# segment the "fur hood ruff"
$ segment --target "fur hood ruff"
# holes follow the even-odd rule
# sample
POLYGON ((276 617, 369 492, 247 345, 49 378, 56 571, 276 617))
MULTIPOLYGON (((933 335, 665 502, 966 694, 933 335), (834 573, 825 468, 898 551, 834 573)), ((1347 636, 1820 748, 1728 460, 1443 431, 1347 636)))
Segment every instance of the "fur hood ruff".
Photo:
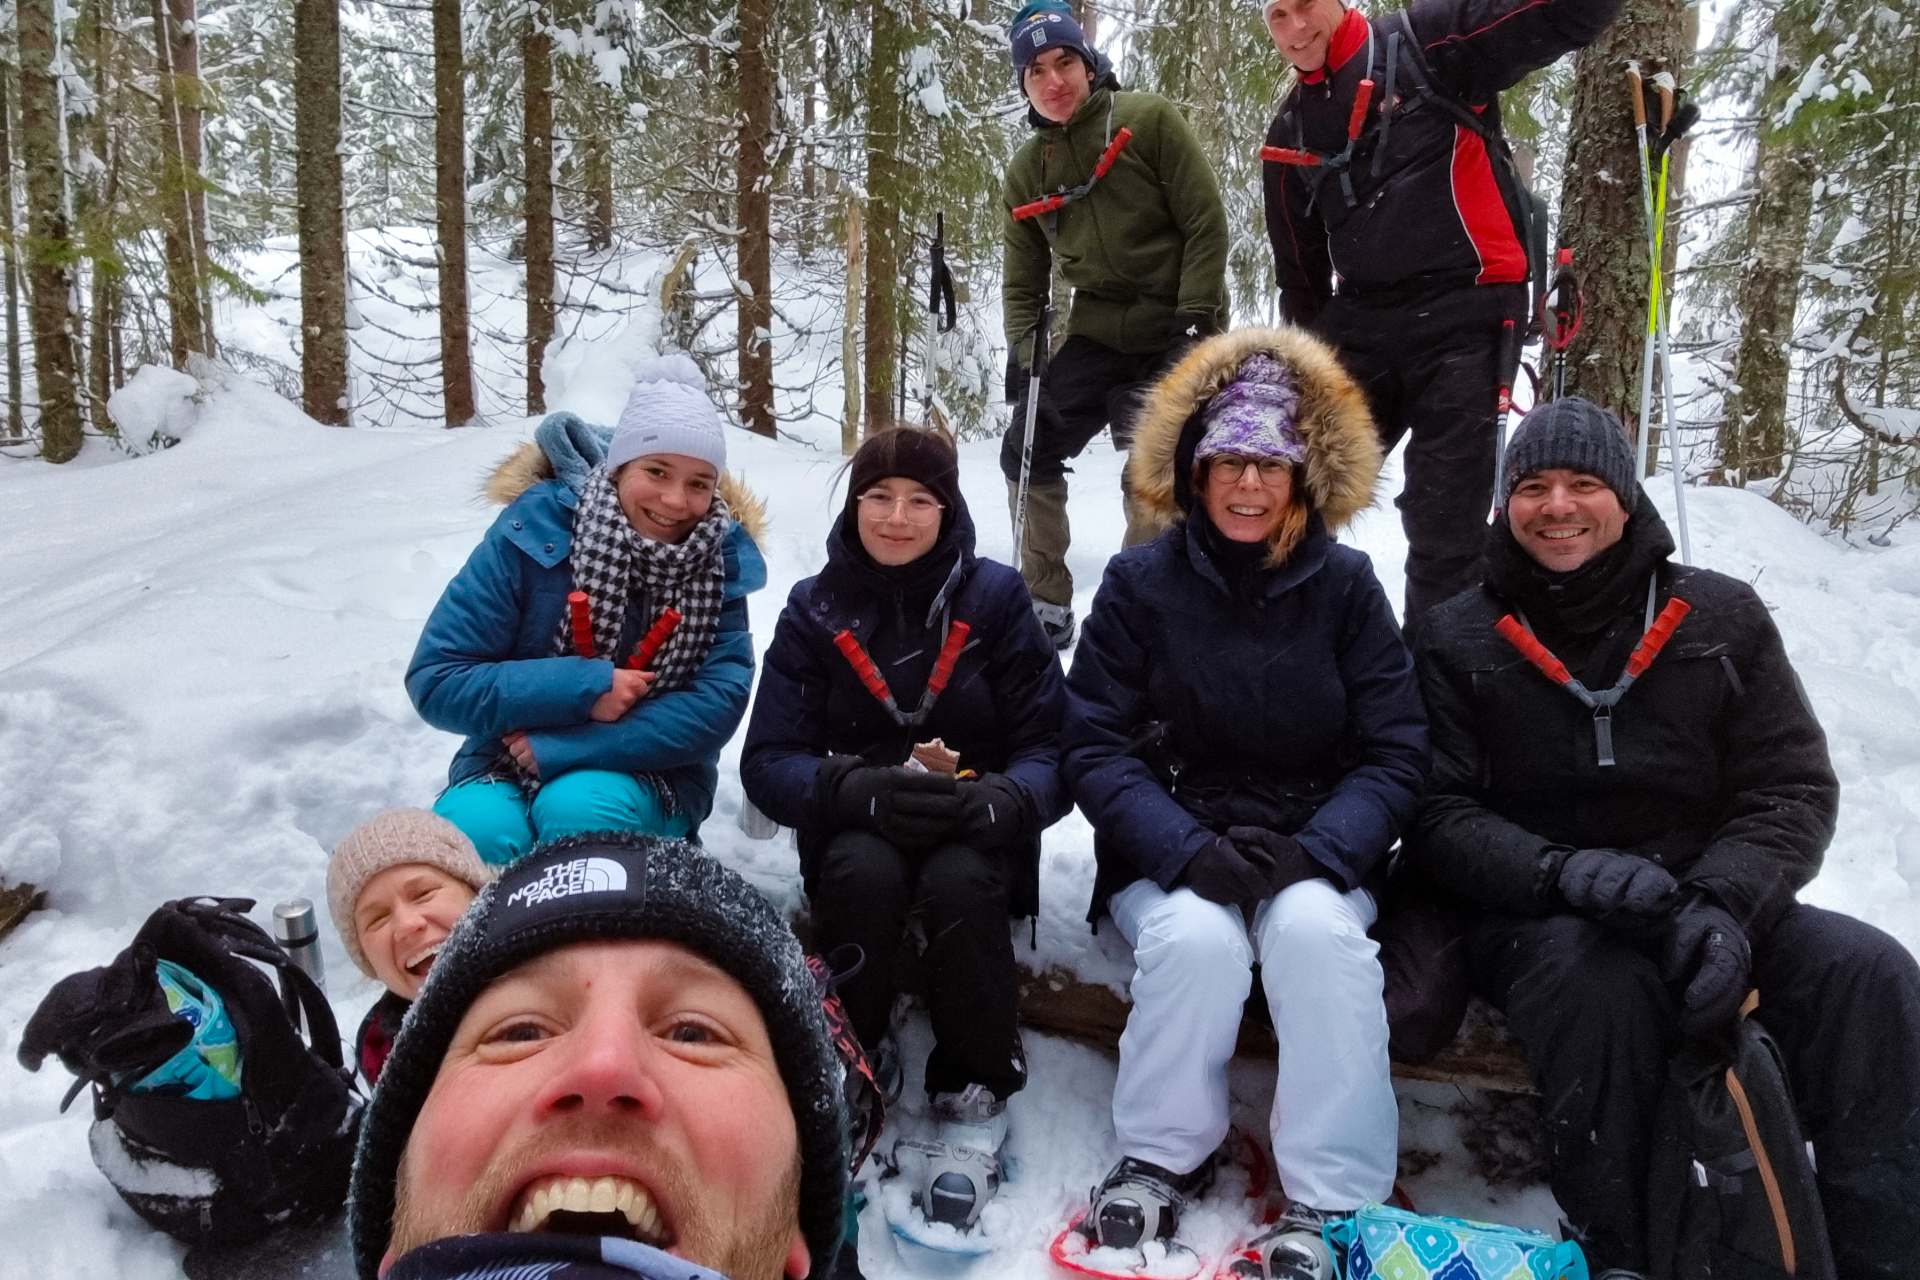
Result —
MULTIPOLYGON (((1265 354, 1295 374, 1301 396, 1296 428, 1305 446, 1304 489, 1312 510, 1318 513, 1329 531, 1337 531, 1373 502, 1383 451, 1361 387, 1341 368, 1332 349, 1300 328, 1248 328, 1212 337, 1198 345, 1154 385, 1142 410, 1127 465, 1129 482, 1139 506, 1163 529, 1186 520, 1181 498, 1190 485, 1176 485, 1177 465, 1189 466, 1201 431, 1195 415, 1204 403, 1231 381, 1240 364, 1251 355, 1265 354)), ((1290 548, 1276 548, 1279 557, 1290 548)))
MULTIPOLYGON (((484 494, 487 499, 502 506, 510 504, 535 484, 557 478, 557 472, 550 458, 536 442, 528 441, 521 444, 496 467, 485 483, 484 494)), ((764 545, 768 519, 764 502, 730 471, 722 472, 717 488, 718 495, 725 500, 736 522, 740 524, 757 545, 764 545)))

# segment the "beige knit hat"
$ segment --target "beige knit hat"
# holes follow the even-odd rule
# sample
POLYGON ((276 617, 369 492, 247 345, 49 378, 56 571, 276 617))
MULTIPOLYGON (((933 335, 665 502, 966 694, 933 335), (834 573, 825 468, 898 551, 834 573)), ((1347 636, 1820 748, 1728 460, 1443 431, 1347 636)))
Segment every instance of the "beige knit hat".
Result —
POLYGON ((434 867, 469 885, 477 894, 496 874, 482 861, 469 838, 447 819, 427 810, 403 807, 385 810, 352 829, 334 850, 328 867, 327 894, 330 915, 350 959, 369 977, 376 976, 360 945, 354 919, 358 897, 369 880, 386 869, 399 865, 422 864, 434 867))

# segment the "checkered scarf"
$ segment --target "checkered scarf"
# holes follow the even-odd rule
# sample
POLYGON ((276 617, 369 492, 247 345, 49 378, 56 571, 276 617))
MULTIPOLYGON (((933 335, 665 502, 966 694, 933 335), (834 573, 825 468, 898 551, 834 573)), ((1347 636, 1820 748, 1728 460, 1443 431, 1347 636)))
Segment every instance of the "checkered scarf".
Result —
MULTIPOLYGON (((631 598, 641 590, 650 616, 643 618, 635 643, 669 605, 681 612, 683 618, 650 666, 658 674, 649 696, 689 686, 705 660, 716 635, 725 584, 724 543, 733 518, 725 501, 716 494, 708 513, 680 544, 664 543, 639 534, 627 518, 606 467, 595 467, 583 485, 577 509, 570 555, 574 588, 588 594, 595 654, 622 663, 628 655, 617 651, 631 598)), ((564 616, 554 638, 555 655, 575 653, 570 618, 564 616)))

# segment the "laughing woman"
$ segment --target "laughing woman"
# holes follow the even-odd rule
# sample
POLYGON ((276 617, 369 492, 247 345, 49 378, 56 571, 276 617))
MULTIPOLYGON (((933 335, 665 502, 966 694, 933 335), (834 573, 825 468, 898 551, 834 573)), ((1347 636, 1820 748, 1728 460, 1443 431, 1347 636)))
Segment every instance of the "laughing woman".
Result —
POLYGON ((1275 1163, 1291 1209, 1262 1247, 1268 1275, 1323 1277, 1333 1273, 1318 1232, 1324 1220, 1391 1193, 1398 1135, 1377 945, 1366 935, 1377 913, 1366 884, 1416 810, 1426 775, 1426 721, 1410 658, 1368 559, 1332 534, 1372 500, 1381 452, 1361 394, 1325 347, 1298 330, 1246 330, 1207 340, 1152 390, 1129 463, 1133 493, 1174 527, 1110 561, 1071 667, 1063 763, 1075 799, 1093 824, 1098 871, 1091 920, 1108 915, 1134 949, 1133 1005, 1122 1041, 1113 1112, 1122 1158, 1098 1192, 1083 1230, 1105 1247, 1136 1248, 1157 1237, 1176 1249, 1179 1211, 1229 1130, 1227 1068, 1256 962, 1279 1045, 1277 1087, 1270 1125, 1275 1163))
MULTIPOLYGON (((428 724, 467 736, 434 810, 460 827, 488 863, 510 863, 540 842, 583 831, 618 829, 670 836, 694 834, 712 806, 719 753, 745 713, 754 667, 745 596, 765 585, 765 563, 735 509, 755 506, 738 487, 726 498, 724 427, 690 359, 661 360, 659 377, 637 384, 601 458, 573 456, 575 481, 551 478, 553 463, 532 445, 502 465, 488 491, 510 502, 432 611, 405 678, 410 697, 428 724)), ((543 425, 541 437, 601 453, 593 428, 555 436, 543 425)))

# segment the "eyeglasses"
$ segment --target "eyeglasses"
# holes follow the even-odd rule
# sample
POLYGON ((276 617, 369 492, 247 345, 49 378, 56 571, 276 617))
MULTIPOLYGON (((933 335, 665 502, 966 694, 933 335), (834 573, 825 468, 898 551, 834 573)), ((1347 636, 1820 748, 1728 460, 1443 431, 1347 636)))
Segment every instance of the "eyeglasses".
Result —
POLYGON ((911 524, 924 526, 937 522, 944 508, 941 503, 927 494, 915 494, 898 498, 884 490, 874 489, 859 495, 860 513, 866 519, 883 520, 889 518, 897 508, 904 507, 905 520, 911 524))
POLYGON ((1209 480, 1228 484, 1240 482, 1249 465, 1257 467, 1259 480, 1265 485, 1276 485, 1291 473, 1294 464, 1285 459, 1268 457, 1254 458, 1229 454, 1211 456, 1207 461, 1209 480))

